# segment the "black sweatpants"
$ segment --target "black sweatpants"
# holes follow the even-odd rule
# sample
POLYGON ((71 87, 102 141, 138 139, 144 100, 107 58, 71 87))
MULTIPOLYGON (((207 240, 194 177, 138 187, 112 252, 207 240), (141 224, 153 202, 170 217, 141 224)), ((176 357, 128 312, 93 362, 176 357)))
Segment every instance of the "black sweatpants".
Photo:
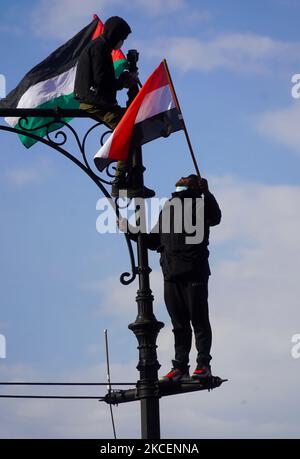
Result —
POLYGON ((212 333, 209 320, 208 301, 208 277, 194 279, 189 278, 189 276, 175 278, 177 280, 164 280, 164 293, 165 303, 172 322, 175 341, 175 361, 173 361, 173 366, 185 369, 189 362, 189 354, 191 349, 192 337, 192 326, 194 331, 197 354, 197 366, 208 365, 211 359, 210 353, 212 338, 212 333))

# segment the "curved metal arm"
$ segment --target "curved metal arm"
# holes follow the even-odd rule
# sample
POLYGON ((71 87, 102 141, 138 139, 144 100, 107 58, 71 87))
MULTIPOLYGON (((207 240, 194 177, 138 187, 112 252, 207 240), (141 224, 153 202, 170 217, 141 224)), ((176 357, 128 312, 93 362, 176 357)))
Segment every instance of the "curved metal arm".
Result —
MULTIPOLYGON (((0 130, 23 135, 40 142, 52 148, 70 160, 89 176, 109 201, 112 206, 117 218, 119 218, 120 212, 120 207, 117 199, 113 200, 105 185, 111 186, 114 175, 110 170, 111 163, 105 168, 104 173, 108 176, 108 180, 95 173, 90 165, 86 152, 86 146, 88 138, 93 131, 103 123, 99 122, 90 127, 81 140, 73 127, 61 117, 66 115, 64 110, 57 111, 53 110, 52 113, 53 118, 42 125, 35 128, 29 128, 27 115, 26 110, 19 109, 19 116, 18 127, 13 127, 0 125, 0 130), (64 148, 69 140, 68 133, 72 134, 78 148, 80 159, 72 154, 64 148), (45 137, 43 138, 36 134, 42 129, 45 129, 45 137), (60 130, 65 127, 67 132, 60 130), (62 126, 57 129, 58 124, 62 126)), ((129 253, 131 268, 131 273, 125 271, 120 277, 120 282, 125 285, 131 284, 136 279, 137 271, 133 249, 131 241, 126 233, 124 235, 129 253)), ((105 136, 112 131, 107 131, 101 137, 100 142, 103 146, 105 136)), ((30 113, 30 117, 34 116, 38 118, 39 109, 35 115, 33 110, 30 113)), ((10 114, 8 109, 5 115, 1 109, 1 116, 7 116, 10 114)))
POLYGON ((138 269, 136 266, 135 261, 134 254, 131 241, 128 235, 126 233, 125 236, 128 248, 131 264, 131 273, 125 272, 120 276, 120 282, 124 285, 128 285, 132 283, 135 279, 138 273, 138 269))

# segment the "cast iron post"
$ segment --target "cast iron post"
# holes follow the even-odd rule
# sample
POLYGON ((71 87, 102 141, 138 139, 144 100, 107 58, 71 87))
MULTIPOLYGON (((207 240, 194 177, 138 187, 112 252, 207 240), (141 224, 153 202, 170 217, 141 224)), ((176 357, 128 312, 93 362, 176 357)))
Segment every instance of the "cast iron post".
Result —
MULTIPOLYGON (((159 400, 158 371, 160 365, 157 359, 156 349, 157 349, 156 341, 159 331, 165 325, 157 320, 153 312, 153 296, 150 287, 149 275, 151 271, 148 260, 148 252, 145 243, 143 231, 141 231, 138 236, 137 246, 138 266, 137 270, 139 281, 139 288, 136 299, 138 307, 138 314, 135 322, 129 325, 129 329, 133 331, 136 336, 138 341, 139 361, 137 368, 140 373, 140 378, 137 384, 137 396, 141 401, 141 433, 142 439, 160 439, 160 433, 159 400)), ((135 147, 132 153, 132 162, 133 168, 132 175, 132 179, 136 188, 142 189, 144 185, 143 174, 144 170, 142 158, 142 151, 141 147, 135 147)), ((138 203, 139 211, 136 207, 136 218, 141 228, 146 229, 146 223, 145 200, 139 199, 138 203)), ((129 50, 127 56, 129 71, 133 73, 138 72, 137 64, 139 57, 139 53, 135 50, 129 50)), ((139 92, 140 81, 130 88, 128 92, 128 101, 127 105, 129 106, 139 92)))

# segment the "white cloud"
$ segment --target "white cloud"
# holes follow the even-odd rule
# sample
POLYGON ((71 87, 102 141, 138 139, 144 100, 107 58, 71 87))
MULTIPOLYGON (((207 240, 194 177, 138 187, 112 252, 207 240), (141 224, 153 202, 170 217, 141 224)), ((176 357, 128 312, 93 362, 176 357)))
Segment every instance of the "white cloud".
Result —
POLYGON ((64 39, 69 38, 92 20, 92 15, 99 12, 99 16, 104 17, 106 14, 107 6, 120 3, 120 0, 54 0, 50 2, 46 0, 41 0, 37 5, 32 13, 32 25, 33 31, 37 36, 64 39))
MULTIPOLYGON (((232 33, 218 34, 214 38, 203 40, 192 37, 160 37, 150 43, 139 44, 145 56, 158 58, 167 57, 171 63, 184 71, 196 70, 207 71, 222 69, 245 73, 264 73, 270 70, 270 66, 278 64, 283 65, 290 63, 297 63, 300 50, 300 42, 286 42, 266 36, 250 33, 232 33)), ((211 16, 209 11, 196 8, 191 10, 187 0, 134 0, 128 5, 120 0, 87 0, 83 2, 79 0, 53 0, 50 4, 45 0, 41 0, 32 13, 32 25, 34 33, 38 36, 65 39, 69 38, 90 21, 92 13, 98 13, 103 20, 109 15, 115 14, 114 10, 125 17, 134 10, 140 10, 144 14, 154 18, 166 15, 180 15, 188 25, 193 21, 207 21, 211 16)))
POLYGON ((150 0, 152 1, 146 0, 135 0, 133 3, 147 13, 151 15, 156 16, 164 14, 169 15, 175 12, 183 10, 187 7, 187 0, 150 0))
MULTIPOLYGON (((118 289, 115 288, 116 282, 115 276, 104 280, 97 281, 82 285, 83 289, 99 292, 101 300, 101 306, 99 309, 99 314, 105 312, 116 316, 132 314, 132 312, 136 308, 134 299, 135 299, 137 288, 137 278, 133 283, 128 286, 119 285, 118 289)), ((163 303, 163 283, 160 271, 154 271, 151 274, 151 288, 155 297, 155 304, 159 304, 163 303)))
MULTIPOLYGON (((46 0, 41 0, 32 12, 32 27, 34 32, 37 36, 64 39, 69 38, 88 23, 91 19, 91 15, 95 12, 103 21, 110 15, 122 15, 137 9, 150 16, 169 15, 176 12, 185 10, 187 6, 187 0, 153 0, 150 2, 147 0, 133 0, 127 4, 122 0, 84 0, 53 0, 50 3, 46 0)), ((199 12, 202 19, 207 19, 209 13, 205 12, 199 12)))
POLYGON ((35 184, 39 182, 39 175, 37 170, 28 168, 15 168, 8 171, 7 172, 7 178, 10 183, 18 187, 23 187, 28 185, 35 184))
POLYGON ((264 73, 268 71, 271 64, 279 63, 282 65, 291 62, 297 63, 300 50, 300 43, 292 43, 275 40, 267 36, 256 35, 251 33, 232 33, 220 35, 215 38, 206 41, 191 37, 161 38, 156 40, 151 46, 147 45, 144 46, 143 53, 151 57, 155 57, 160 58, 164 55, 173 64, 183 71, 199 70, 202 71, 210 71, 220 69, 227 69, 233 71, 245 73, 264 73))
POLYGON ((299 128, 300 116, 300 102, 295 102, 294 104, 287 108, 266 112, 259 116, 257 120, 257 127, 260 133, 265 136, 288 147, 300 155, 300 132, 299 128))
POLYGON ((26 166, 10 168, 5 174, 6 181, 12 186, 16 188, 22 188, 31 185, 35 185, 41 183, 45 178, 50 171, 51 165, 49 161, 44 159, 38 159, 34 164, 26 165, 26 166))

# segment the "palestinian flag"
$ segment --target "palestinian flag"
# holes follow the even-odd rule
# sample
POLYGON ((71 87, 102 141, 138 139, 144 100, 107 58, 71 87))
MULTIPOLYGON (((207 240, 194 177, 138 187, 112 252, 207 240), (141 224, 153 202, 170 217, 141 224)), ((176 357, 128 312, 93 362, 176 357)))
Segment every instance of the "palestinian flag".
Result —
POLYGON ((127 160, 129 154, 130 148, 141 145, 160 137, 167 137, 172 133, 183 129, 182 115, 176 101, 173 87, 164 60, 151 75, 146 82, 130 106, 114 131, 97 153, 94 158, 95 165, 101 172, 109 162, 116 160, 127 160))
MULTIPOLYGON (((104 26, 98 16, 94 15, 93 21, 70 40, 55 51, 42 62, 35 67, 27 74, 16 88, 4 99, 0 101, 0 108, 26 108, 53 109, 57 107, 65 109, 79 109, 79 101, 74 98, 74 87, 77 63, 81 53, 88 44, 103 33, 104 26)), ((24 127, 31 129, 35 129, 32 133, 43 138, 46 134, 46 128, 41 127, 51 120, 51 118, 38 118, 28 117, 28 123, 24 127)), ((119 50, 112 52, 112 55, 117 79, 127 66, 126 58, 122 52, 119 50)), ((32 139, 24 134, 20 134, 19 136, 23 144, 28 148, 35 144, 36 140, 32 139)), ((21 130, 18 125, 19 118, 14 118, 10 117, 5 119, 7 123, 11 126, 21 130)), ((51 132, 63 127, 60 123, 56 123, 51 126, 51 132)), ((64 121, 70 121, 71 118, 64 118, 64 121)))

